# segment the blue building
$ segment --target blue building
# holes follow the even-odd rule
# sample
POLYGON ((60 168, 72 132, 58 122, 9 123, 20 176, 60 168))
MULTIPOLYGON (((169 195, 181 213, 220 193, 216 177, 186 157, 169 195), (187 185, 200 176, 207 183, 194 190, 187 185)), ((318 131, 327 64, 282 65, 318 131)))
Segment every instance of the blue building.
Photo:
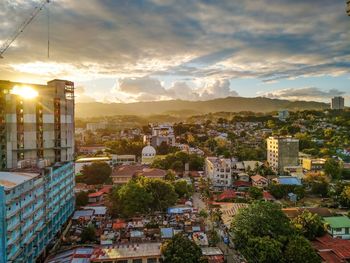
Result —
POLYGON ((28 172, 0 172, 0 263, 13 262, 24 262, 29 263, 34 262, 43 253, 50 242, 54 241, 63 226, 74 211, 74 169, 72 161, 55 165, 41 170, 28 172))
POLYGON ((74 150, 74 83, 68 80, 57 80, 48 81, 47 85, 43 85, 13 82, 0 80, 0 263, 13 262, 31 263, 44 256, 48 245, 58 237, 62 228, 74 211, 74 166, 73 162, 74 150))

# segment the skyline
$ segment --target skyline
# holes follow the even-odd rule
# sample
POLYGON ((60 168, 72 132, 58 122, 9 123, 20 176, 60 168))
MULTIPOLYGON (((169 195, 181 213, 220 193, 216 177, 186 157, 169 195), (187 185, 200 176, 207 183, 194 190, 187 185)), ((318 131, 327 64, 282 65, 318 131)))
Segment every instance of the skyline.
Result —
MULTIPOLYGON (((49 5, 50 13, 51 48, 50 59, 46 59, 47 31, 47 15, 44 9, 9 50, 0 65, 0 79, 38 83, 43 83, 52 78, 69 79, 77 83, 77 102, 87 102, 96 100, 104 102, 129 102, 171 99, 202 100, 231 96, 255 97, 260 96, 293 100, 311 100, 329 102, 331 96, 345 96, 346 106, 350 105, 350 94, 348 85, 350 77, 349 18, 345 13, 345 1, 306 1, 266 0, 255 3, 248 1, 224 1, 218 4, 214 1, 162 1, 157 0, 141 1, 89 1, 89 5, 81 6, 74 1, 56 0, 49 5)), ((7 0, 0 3, 0 43, 8 37, 22 20, 29 15, 38 1, 7 0), (15 17, 9 22, 8 16, 15 17)))

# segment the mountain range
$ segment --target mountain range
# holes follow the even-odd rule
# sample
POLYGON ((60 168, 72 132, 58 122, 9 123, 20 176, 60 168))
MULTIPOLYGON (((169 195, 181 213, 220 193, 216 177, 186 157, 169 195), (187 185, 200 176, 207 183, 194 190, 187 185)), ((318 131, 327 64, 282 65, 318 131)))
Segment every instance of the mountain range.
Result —
POLYGON ((76 116, 80 118, 95 117, 118 115, 141 115, 146 116, 150 115, 177 114, 193 115, 200 114, 204 114, 212 112, 238 112, 242 111, 263 112, 271 112, 285 109, 293 111, 300 110, 319 110, 329 108, 329 104, 320 102, 308 101, 292 101, 277 99, 273 99, 262 97, 251 98, 239 97, 229 97, 204 101, 189 101, 179 100, 157 101, 145 102, 123 103, 103 103, 99 102, 81 103, 76 103, 76 116))

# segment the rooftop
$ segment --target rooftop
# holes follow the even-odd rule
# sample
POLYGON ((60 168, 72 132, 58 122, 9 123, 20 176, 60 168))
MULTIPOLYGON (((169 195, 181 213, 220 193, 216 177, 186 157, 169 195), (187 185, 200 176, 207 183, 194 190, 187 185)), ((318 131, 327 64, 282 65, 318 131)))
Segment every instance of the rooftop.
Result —
POLYGON ((95 249, 93 254, 91 257, 91 262, 98 262, 101 260, 125 259, 135 258, 150 257, 159 257, 161 254, 160 249, 161 243, 143 243, 139 244, 127 244, 105 247, 95 249))
POLYGON ((329 224, 332 228, 339 228, 350 227, 350 219, 348 217, 344 216, 339 216, 337 217, 326 217, 324 218, 325 222, 329 224))
POLYGON ((109 157, 88 157, 84 158, 81 158, 77 160, 76 159, 76 163, 89 162, 107 161, 111 160, 111 158, 109 157))
POLYGON ((2 186, 6 189, 10 189, 25 182, 33 179, 34 178, 39 176, 41 174, 37 173, 33 173, 15 172, 0 172, 0 185, 2 186))

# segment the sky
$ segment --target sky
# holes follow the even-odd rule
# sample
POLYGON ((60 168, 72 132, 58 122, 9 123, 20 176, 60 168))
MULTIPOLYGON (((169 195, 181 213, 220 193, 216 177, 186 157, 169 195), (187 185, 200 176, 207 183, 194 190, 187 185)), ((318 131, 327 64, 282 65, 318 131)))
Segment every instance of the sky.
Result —
MULTIPOLYGON (((75 82, 77 102, 132 102, 176 99, 189 100, 206 100, 231 96, 255 97, 260 96, 292 100, 309 100, 329 102, 332 96, 345 96, 346 105, 350 106, 350 19, 345 12, 345 0, 201 0, 83 0, 51 0, 8 50, 0 61, 0 79, 34 83, 42 83, 55 78, 67 79, 75 82), (50 58, 47 57, 48 27, 50 32, 50 58)), ((0 46, 16 29, 41 1, 37 0, 0 0, 0 46)))

